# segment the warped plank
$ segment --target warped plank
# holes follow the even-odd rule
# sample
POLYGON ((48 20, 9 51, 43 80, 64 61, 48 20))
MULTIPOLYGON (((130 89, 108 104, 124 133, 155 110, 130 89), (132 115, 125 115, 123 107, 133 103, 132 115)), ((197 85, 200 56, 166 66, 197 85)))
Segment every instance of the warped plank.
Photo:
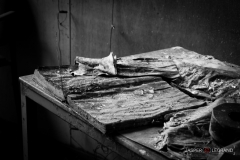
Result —
POLYGON ((81 116, 95 127, 104 133, 111 132, 135 126, 145 125, 163 118, 165 114, 191 108, 195 108, 206 105, 204 101, 193 98, 182 92, 178 89, 171 86, 165 81, 161 77, 155 76, 131 77, 117 77, 95 76, 72 76, 70 71, 76 69, 72 66, 62 66, 60 71, 58 67, 42 67, 35 71, 34 80, 50 91, 56 97, 61 100, 67 97, 68 102, 74 110, 76 110, 81 116))
POLYGON ((204 101, 193 98, 189 96, 175 88, 171 87, 169 84, 164 81, 158 81, 154 82, 150 82, 137 86, 139 87, 133 86, 133 89, 129 89, 129 86, 127 91, 123 88, 119 93, 110 95, 106 95, 98 97, 92 98, 87 98, 75 100, 68 96, 68 101, 74 109, 94 126, 104 133, 109 132, 113 132, 117 130, 121 130, 135 126, 146 125, 163 118, 165 114, 182 110, 193 108, 197 108, 206 105, 204 101))
POLYGON ((130 58, 132 57, 118 58, 112 54, 114 53, 110 53, 110 55, 101 59, 94 59, 90 58, 80 57, 77 56, 75 59, 75 63, 80 64, 79 69, 80 70, 84 70, 82 69, 86 70, 81 72, 83 73, 87 73, 88 68, 96 69, 111 75, 118 76, 136 77, 137 76, 160 76, 173 79, 179 77, 177 66, 173 60, 164 58, 150 58, 152 57, 144 58, 140 57, 142 56, 130 58))
POLYGON ((145 58, 137 57, 135 58, 127 58, 121 59, 120 57, 117 61, 116 68, 117 66, 117 74, 121 76, 127 76, 131 77, 136 76, 157 75, 161 75, 162 77, 171 78, 177 78, 179 77, 178 70, 176 65, 172 60, 168 59, 164 59, 152 58, 151 57, 145 58))
POLYGON ((49 91, 50 94, 61 101, 64 101, 66 98, 66 94, 64 93, 68 92, 68 91, 64 85, 66 82, 77 77, 72 76, 72 75, 70 71, 76 70, 77 69, 76 66, 72 66, 66 65, 64 66, 53 66, 39 67, 39 69, 35 69, 34 73, 33 80, 44 88, 49 91))
POLYGON ((115 77, 93 76, 72 76, 71 71, 75 69, 75 66, 62 66, 61 68, 57 67, 43 67, 36 69, 34 73, 34 77, 35 81, 41 84, 41 85, 52 93, 52 95, 61 100, 65 100, 66 96, 70 94, 78 94, 77 97, 81 98, 98 97, 103 95, 117 93, 123 90, 122 87, 124 87, 124 90, 130 90, 130 86, 132 87, 140 85, 145 83, 158 81, 163 79, 160 77, 147 76, 141 77, 132 77, 134 78, 126 77, 115 77))
POLYGON ((49 92, 52 96, 62 101, 66 98, 65 97, 63 90, 62 83, 71 77, 72 77, 70 73, 69 75, 67 71, 67 75, 63 76, 64 72, 66 73, 66 71, 69 67, 68 66, 64 66, 58 67, 54 66, 56 67, 40 67, 40 68, 35 70, 34 72, 33 81, 37 83, 49 92), (60 72, 61 69, 61 74, 60 72))

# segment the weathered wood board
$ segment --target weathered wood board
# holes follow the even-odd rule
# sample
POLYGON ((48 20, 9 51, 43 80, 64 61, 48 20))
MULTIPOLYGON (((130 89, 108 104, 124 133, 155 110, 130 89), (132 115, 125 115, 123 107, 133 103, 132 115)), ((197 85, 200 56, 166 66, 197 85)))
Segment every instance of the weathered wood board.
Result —
POLYGON ((71 66, 65 66, 57 67, 59 66, 54 66, 52 67, 40 67, 40 68, 35 70, 34 72, 34 76, 33 80, 44 88, 54 97, 60 100, 60 101, 64 101, 65 99, 63 84, 67 81, 74 78, 70 73, 69 71, 71 68, 71 66))
POLYGON ((136 126, 145 125, 161 119, 164 115, 168 113, 191 108, 195 108, 206 105, 204 101, 189 96, 178 89, 171 86, 160 77, 155 76, 133 77, 116 77, 94 76, 79 76, 73 77, 69 72, 75 67, 69 66, 62 66, 59 71, 59 67, 43 67, 36 70, 34 80, 52 93, 58 99, 63 100, 65 95, 71 107, 76 110, 79 115, 103 133, 112 132, 136 126), (75 86, 71 89, 71 85, 75 86), (59 75, 61 71, 62 76, 59 75))
POLYGON ((204 101, 193 98, 189 96, 177 89, 172 87, 164 81, 160 81, 156 82, 150 82, 136 87, 129 87, 128 89, 113 95, 107 95, 99 97, 76 100, 69 100, 73 108, 97 128, 104 133, 129 128, 131 127, 149 124, 160 119, 162 119, 165 114, 185 109, 195 108, 206 105, 204 101))
POLYGON ((67 95, 71 94, 75 94, 75 99, 89 98, 98 97, 103 95, 117 93, 124 90, 132 90, 128 87, 132 87, 137 86, 145 83, 157 81, 161 80, 162 81, 161 77, 154 76, 132 77, 119 77, 95 76, 94 73, 90 73, 90 75, 78 76, 74 76, 70 73, 77 67, 75 66, 64 66, 58 67, 42 67, 37 70, 35 70, 34 74, 34 78, 37 83, 39 83, 49 91, 55 97, 60 100, 65 100, 67 95))

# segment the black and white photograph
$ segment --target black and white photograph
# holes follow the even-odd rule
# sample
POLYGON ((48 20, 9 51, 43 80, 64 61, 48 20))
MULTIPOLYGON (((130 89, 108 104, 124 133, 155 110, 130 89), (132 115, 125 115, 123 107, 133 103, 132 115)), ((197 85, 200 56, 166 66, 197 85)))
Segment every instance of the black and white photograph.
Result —
POLYGON ((0 160, 226 160, 240 160, 240 1, 234 0, 0 0, 0 156, 0 160))

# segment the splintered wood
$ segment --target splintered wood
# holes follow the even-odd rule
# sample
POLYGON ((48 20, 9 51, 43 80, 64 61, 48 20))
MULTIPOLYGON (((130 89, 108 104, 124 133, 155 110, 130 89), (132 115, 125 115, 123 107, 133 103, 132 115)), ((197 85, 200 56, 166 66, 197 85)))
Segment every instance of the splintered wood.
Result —
MULTIPOLYGON (((103 91, 98 92, 94 93, 96 94, 100 93, 101 96, 96 96, 89 98, 79 98, 78 96, 79 100, 70 100, 71 106, 91 123, 103 132, 110 132, 116 130, 124 129, 135 126, 145 125, 150 123, 155 120, 161 119, 167 113, 181 110, 186 109, 195 108, 200 106, 204 106, 205 102, 191 97, 185 94, 177 89, 172 87, 167 83, 159 78, 158 81, 153 82, 149 82, 137 85, 138 86, 118 87, 121 88, 117 90, 111 89, 106 89, 106 92, 111 94, 102 95, 103 91)), ((73 96, 69 96, 69 99, 74 99, 73 96)))
POLYGON ((48 89, 52 95, 63 101, 63 94, 67 96, 68 103, 78 112, 80 116, 104 133, 124 129, 135 126, 145 125, 162 118, 165 114, 185 109, 194 108, 205 105, 205 101, 193 98, 182 92, 178 89, 171 86, 160 77, 156 76, 132 77, 115 77, 93 76, 78 76, 74 77, 70 74, 73 69, 72 67, 62 67, 61 70, 62 74, 60 78, 60 71, 56 68, 43 67, 40 69, 35 71, 35 81, 39 82, 39 84, 48 89))

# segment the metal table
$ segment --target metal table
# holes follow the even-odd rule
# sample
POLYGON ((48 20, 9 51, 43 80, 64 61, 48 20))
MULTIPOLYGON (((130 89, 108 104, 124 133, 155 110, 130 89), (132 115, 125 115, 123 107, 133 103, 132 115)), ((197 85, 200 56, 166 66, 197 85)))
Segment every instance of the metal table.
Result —
MULTIPOLYGON (((103 134, 92 126, 86 121, 80 118, 77 113, 66 104, 64 104, 48 94, 47 91, 33 81, 33 75, 29 75, 27 76, 23 76, 19 78, 20 82, 21 92, 21 101, 22 121, 23 143, 24 156, 24 160, 28 160, 29 156, 28 155, 28 141, 29 135, 28 130, 27 121, 29 121, 27 113, 27 107, 32 107, 27 105, 26 97, 27 97, 39 104, 46 109, 59 117, 68 123, 87 135, 91 138, 97 141, 112 151, 116 153, 124 159, 129 159, 133 160, 136 159, 141 160, 139 159, 156 160, 162 160, 167 159, 163 155, 139 143, 133 141, 128 138, 123 134, 119 134, 112 136, 110 136, 103 134)), ((128 135, 132 134, 124 132, 128 135)), ((134 133, 131 135, 139 135, 134 133)), ((138 139, 141 137, 137 137, 138 139)))

